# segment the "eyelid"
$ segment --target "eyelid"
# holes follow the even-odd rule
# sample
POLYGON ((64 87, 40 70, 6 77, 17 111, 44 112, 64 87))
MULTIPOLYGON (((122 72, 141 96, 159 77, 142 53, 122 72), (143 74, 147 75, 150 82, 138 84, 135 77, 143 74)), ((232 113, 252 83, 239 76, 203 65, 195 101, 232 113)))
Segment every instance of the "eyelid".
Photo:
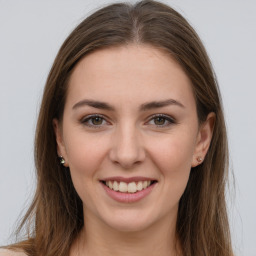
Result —
POLYGON ((163 118, 169 122, 166 126, 166 124, 164 125, 153 125, 160 128, 165 128, 169 126, 177 123, 178 122, 174 119, 176 118, 171 117, 170 115, 162 114, 155 114, 151 116, 150 116, 149 120, 146 122, 148 123, 158 117, 162 117, 163 118))
MULTIPOLYGON (((103 121, 107 123, 108 124, 107 125, 111 124, 104 115, 100 114, 89 114, 91 115, 84 116, 84 117, 80 119, 80 123, 81 123, 86 126, 90 128, 101 128, 106 125, 106 124, 95 125, 87 123, 91 120, 91 119, 99 117, 103 119, 103 121)), ((165 119, 165 121, 169 121, 168 122, 167 124, 159 125, 153 124, 151 125, 160 128, 165 128, 169 126, 177 123, 177 121, 172 116, 165 114, 155 114, 149 117, 147 122, 145 123, 147 124, 151 121, 155 119, 156 118, 161 117, 165 119)))
POLYGON ((81 123, 86 126, 92 128, 101 128, 106 124, 96 125, 90 124, 87 122, 93 118, 97 118, 98 117, 102 118, 105 122, 109 124, 110 123, 104 115, 100 114, 89 114, 91 115, 84 116, 84 117, 80 119, 80 123, 81 123))

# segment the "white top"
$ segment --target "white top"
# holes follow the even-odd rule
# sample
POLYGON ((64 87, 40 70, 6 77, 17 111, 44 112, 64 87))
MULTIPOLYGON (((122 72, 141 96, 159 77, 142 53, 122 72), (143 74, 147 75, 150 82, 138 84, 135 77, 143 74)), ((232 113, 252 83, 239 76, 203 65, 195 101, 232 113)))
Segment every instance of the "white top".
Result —
POLYGON ((10 250, 4 249, 0 249, 0 256, 28 256, 23 252, 10 250))

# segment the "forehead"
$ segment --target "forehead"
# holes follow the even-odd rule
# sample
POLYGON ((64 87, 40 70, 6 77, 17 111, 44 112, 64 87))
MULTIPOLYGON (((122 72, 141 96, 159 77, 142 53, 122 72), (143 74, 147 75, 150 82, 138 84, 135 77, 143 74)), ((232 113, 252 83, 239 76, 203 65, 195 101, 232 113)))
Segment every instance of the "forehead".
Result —
POLYGON ((119 100, 130 101, 135 104, 142 101, 161 100, 172 97, 184 101, 188 105, 195 105, 191 82, 178 63, 171 58, 166 52, 147 45, 129 45, 127 46, 114 47, 98 50, 84 57, 75 67, 70 79, 67 99, 67 103, 76 101, 85 98, 108 101, 110 100, 113 104, 119 100))

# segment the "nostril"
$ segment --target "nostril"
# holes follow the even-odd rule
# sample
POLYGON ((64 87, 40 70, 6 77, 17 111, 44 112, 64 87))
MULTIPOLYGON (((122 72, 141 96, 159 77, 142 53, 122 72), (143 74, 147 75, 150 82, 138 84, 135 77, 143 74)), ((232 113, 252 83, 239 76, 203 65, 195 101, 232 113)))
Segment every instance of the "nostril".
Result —
POLYGON ((122 166, 125 169, 129 169, 141 163, 145 160, 145 153, 143 147, 136 142, 136 141, 125 139, 120 138, 119 142, 117 143, 113 142, 113 146, 110 151, 109 153, 109 157, 112 162, 116 165, 122 166))

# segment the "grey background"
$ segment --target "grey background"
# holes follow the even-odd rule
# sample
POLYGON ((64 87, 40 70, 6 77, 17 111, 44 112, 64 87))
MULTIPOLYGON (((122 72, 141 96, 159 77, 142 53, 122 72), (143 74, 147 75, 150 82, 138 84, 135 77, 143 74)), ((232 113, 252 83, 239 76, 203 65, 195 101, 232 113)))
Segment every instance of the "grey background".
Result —
MULTIPOLYGON (((43 88, 48 73, 55 56, 61 44, 71 31, 83 18, 103 5, 113 1, 74 0, 36 0, 27 1, 0 0, 0 178, 0 245, 12 242, 10 235, 22 210, 28 206, 35 187, 34 180, 33 143, 36 120, 43 88)), ((256 188, 255 184, 256 178, 255 160, 256 156, 255 144, 256 140, 256 119, 255 115, 256 109, 255 69, 256 51, 256 0, 217 0, 213 1, 199 0, 167 0, 163 2, 169 4, 184 15, 191 23, 198 32, 204 43, 212 60, 220 85, 223 98, 230 143, 231 165, 235 175, 236 187, 227 193, 229 205, 229 211, 233 242, 237 255, 256 256, 256 188)))

